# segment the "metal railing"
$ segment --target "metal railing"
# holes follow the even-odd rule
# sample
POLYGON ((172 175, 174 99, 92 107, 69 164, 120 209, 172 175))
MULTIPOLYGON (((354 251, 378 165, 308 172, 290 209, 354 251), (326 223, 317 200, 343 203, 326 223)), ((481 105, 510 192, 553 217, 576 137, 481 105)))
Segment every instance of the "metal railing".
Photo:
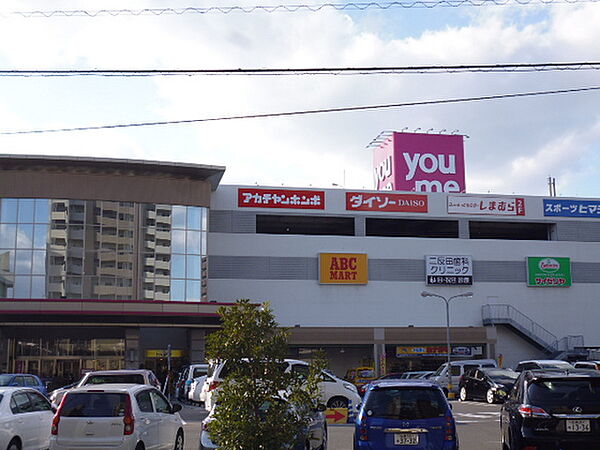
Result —
POLYGON ((558 342, 558 337, 524 314, 511 305, 507 304, 489 304, 482 307, 482 317, 484 325, 499 324, 509 324, 522 333, 540 345, 545 351, 550 352, 556 351, 556 346, 558 342))

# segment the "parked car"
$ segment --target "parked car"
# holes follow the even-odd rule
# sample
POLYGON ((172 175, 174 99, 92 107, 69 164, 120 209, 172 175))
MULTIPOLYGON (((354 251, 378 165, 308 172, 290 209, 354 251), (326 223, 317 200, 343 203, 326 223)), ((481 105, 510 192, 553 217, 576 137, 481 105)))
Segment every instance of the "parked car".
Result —
POLYGON ((430 375, 434 373, 435 372, 427 371, 407 371, 409 372, 405 372, 401 375, 400 379, 418 379, 422 378, 426 375, 430 375))
POLYGON ((555 370, 544 371, 536 370, 525 370, 521 374, 501 409, 500 425, 503 448, 517 449, 526 448, 580 448, 584 449, 600 448, 600 372, 573 369, 565 371, 555 370))
POLYGON ((188 400, 194 403, 205 403, 205 393, 202 389, 207 377, 206 375, 199 377, 194 379, 191 384, 188 394, 188 400))
MULTIPOLYGON (((323 412, 326 408, 324 404, 320 406, 314 411, 309 424, 296 438, 295 442, 290 447, 286 447, 286 450, 327 450, 327 440, 328 436, 327 425, 323 412)), ((214 419, 214 413, 217 408, 213 408, 209 414, 202 422, 202 429, 200 437, 200 450, 216 449, 218 447, 213 442, 210 436, 210 424, 214 419)), ((279 398, 272 401, 287 403, 289 409, 294 409, 294 406, 282 399, 279 398)), ((270 405, 267 401, 260 409, 266 410, 270 405)))
POLYGON ((464 401, 473 399, 484 400, 491 404, 504 400, 512 388, 519 374, 513 370, 497 368, 481 368, 477 369, 470 369, 466 371, 459 381, 459 400, 464 401))
MULTIPOLYGON (((358 406, 361 400, 356 388, 353 384, 322 371, 321 375, 322 381, 319 385, 321 392, 321 402, 325 404, 328 408, 340 408, 347 407, 352 409, 351 413, 355 414, 358 406)), ((211 366, 203 388, 205 397, 205 408, 210 411, 213 407, 215 403, 215 393, 218 388, 231 369, 230 363, 226 361, 215 365, 211 366)), ((307 376, 310 369, 308 363, 300 360, 287 359, 283 361, 286 365, 285 370, 296 374, 299 376, 307 376)))
POLYGON ((359 367, 353 368, 347 371, 344 379, 354 384, 358 388, 363 385, 367 383, 376 379, 375 372, 375 368, 367 366, 363 366, 359 367))
POLYGON ((560 369, 564 370, 569 369, 574 369, 573 365, 565 361, 561 360, 527 360, 519 362, 515 369, 516 372, 521 372, 524 370, 549 369, 560 369))
POLYGON ((372 382, 366 394, 355 425, 354 442, 354 450, 367 449, 376 450, 395 449, 458 450, 458 439, 455 422, 450 406, 441 388, 435 383, 425 380, 381 380, 372 382))
POLYGON ((49 448, 49 431, 54 413, 48 400, 38 390, 24 387, 0 387, 0 448, 10 450, 30 449, 35 450, 49 448))
POLYGON ((176 384, 175 391, 176 398, 183 400, 187 400, 190 388, 193 381, 196 378, 206 375, 208 371, 209 365, 204 363, 202 364, 192 364, 184 367, 178 379, 176 384))
POLYGON ((76 388, 67 392, 52 421, 50 443, 50 450, 58 450, 79 448, 132 450, 151 449, 167 449, 184 450, 184 433, 183 422, 178 412, 182 408, 179 404, 172 405, 157 388, 148 385, 114 384, 106 384, 101 386, 87 386, 76 388))
POLYGON ((13 386, 14 387, 28 387, 37 390, 45 396, 49 395, 44 384, 38 376, 30 374, 2 374, 0 377, 0 386, 3 387, 13 386))
MULTIPOLYGON (((452 361, 451 363, 450 374, 453 393, 458 393, 458 387, 460 378, 467 370, 475 368, 492 368, 497 367, 496 361, 492 359, 482 359, 480 360, 468 360, 452 361)), ((447 369, 447 363, 443 363, 434 374, 429 377, 430 380, 438 384, 448 396, 447 387, 448 382, 447 369)))
POLYGON ((577 361, 572 365, 576 368, 586 369, 599 370, 600 372, 600 361, 595 360, 593 361, 577 361))
POLYGON ((57 408, 65 393, 72 389, 87 385, 110 384, 144 384, 153 386, 160 389, 160 383, 152 371, 144 369, 137 370, 122 370, 87 372, 79 382, 78 382, 50 392, 50 401, 57 408))
POLYGON ((377 379, 363 385, 358 388, 358 391, 359 395, 364 396, 365 393, 368 389, 370 385, 373 381, 388 379, 402 379, 402 377, 404 373, 402 372, 393 372, 382 376, 377 379))

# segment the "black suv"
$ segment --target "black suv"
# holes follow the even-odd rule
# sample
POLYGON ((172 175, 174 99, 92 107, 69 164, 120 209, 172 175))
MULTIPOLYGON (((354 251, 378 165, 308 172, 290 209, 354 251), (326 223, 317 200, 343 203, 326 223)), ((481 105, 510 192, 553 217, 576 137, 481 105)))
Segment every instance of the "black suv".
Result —
POLYGON ((501 409, 500 425, 503 449, 518 450, 541 450, 552 449, 556 450, 591 449, 600 448, 600 373, 583 369, 575 369, 564 371, 527 371, 522 372, 501 409))

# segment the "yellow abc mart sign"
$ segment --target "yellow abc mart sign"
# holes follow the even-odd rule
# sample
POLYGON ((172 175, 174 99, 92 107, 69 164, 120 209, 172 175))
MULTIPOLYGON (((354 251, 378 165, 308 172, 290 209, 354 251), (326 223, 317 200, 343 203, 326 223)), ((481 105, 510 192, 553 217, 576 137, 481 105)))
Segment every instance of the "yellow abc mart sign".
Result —
POLYGON ((368 284, 368 261, 367 254, 324 253, 319 253, 319 270, 320 274, 319 281, 322 284, 368 284))

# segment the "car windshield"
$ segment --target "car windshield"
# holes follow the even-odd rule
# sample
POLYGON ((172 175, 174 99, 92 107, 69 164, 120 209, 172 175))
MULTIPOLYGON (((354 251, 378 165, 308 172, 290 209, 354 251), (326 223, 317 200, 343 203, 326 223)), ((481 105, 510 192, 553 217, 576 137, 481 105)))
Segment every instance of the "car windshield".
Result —
POLYGON ((11 375, 0 375, 0 386, 8 386, 13 378, 13 376, 11 375))
POLYGON ((372 369, 362 369, 358 371, 356 376, 359 378, 373 378, 374 376, 374 370, 372 369))
POLYGON ((489 377, 492 381, 500 383, 514 382, 518 378, 519 374, 515 372, 507 370, 490 370, 485 372, 489 377))
POLYGON ((68 417, 121 417, 125 415, 125 406, 127 402, 127 394, 121 393, 105 393, 87 392, 85 393, 72 393, 67 395, 61 410, 61 416, 68 417))
POLYGON ((546 369, 558 368, 559 369, 570 369, 574 367, 570 364, 566 362, 553 362, 551 363, 539 363, 541 368, 546 369))
POLYGON ((530 403, 540 406, 551 404, 570 404, 574 403, 587 404, 600 404, 600 379, 547 379, 533 382, 528 388, 528 392, 530 403))
POLYGON ((372 417, 401 420, 409 420, 424 419, 442 417, 445 415, 447 406, 443 395, 438 389, 406 387, 406 388, 393 387, 389 388, 375 389, 370 393, 365 406, 366 415, 372 417))
POLYGON ((143 375, 139 374, 106 374, 104 375, 93 375, 88 378, 85 382, 86 385, 95 384, 145 384, 143 375))

